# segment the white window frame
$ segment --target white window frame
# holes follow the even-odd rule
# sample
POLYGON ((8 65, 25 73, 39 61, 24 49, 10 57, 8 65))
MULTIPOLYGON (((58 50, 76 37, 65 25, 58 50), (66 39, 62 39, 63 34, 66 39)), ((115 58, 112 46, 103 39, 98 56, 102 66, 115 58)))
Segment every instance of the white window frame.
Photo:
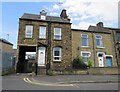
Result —
POLYGON ((61 40, 61 32, 61 28, 56 28, 58 27, 54 28, 54 39, 57 40, 61 40), (56 29, 60 29, 60 34, 56 34, 56 31, 55 33, 56 29), (56 38, 56 35, 60 37, 60 38, 56 38))
POLYGON ((105 57, 112 57, 113 59, 113 55, 105 55, 105 57))
MULTIPOLYGON (((46 38, 46 27, 44 26, 40 26, 39 29, 39 38, 47 39, 46 38), (41 27, 45 27, 45 31, 44 29, 45 33, 44 35, 42 34, 41 36, 41 27)), ((43 30, 42 29, 42 31, 43 31, 43 30)))
MULTIPOLYGON (((91 57, 91 52, 87 51, 81 51, 81 57, 84 58, 82 57, 89 58, 91 57), (89 53, 89 56, 83 56, 83 53, 89 53)), ((87 65, 87 62, 83 62, 86 63, 87 65)))
POLYGON ((89 56, 86 57, 90 57, 91 56, 91 52, 87 51, 81 51, 81 56, 84 57, 82 54, 83 53, 89 53, 89 56))
POLYGON ((33 30, 33 26, 31 25, 26 25, 25 30, 25 38, 32 38, 33 30), (31 27, 30 30, 28 30, 28 27, 31 27), (30 33, 28 31, 32 31, 30 33))
POLYGON ((84 47, 88 47, 89 44, 88 43, 89 43, 88 40, 89 42, 88 35, 89 34, 81 34, 81 46, 84 47), (86 37, 87 40, 87 46, 83 46, 82 43, 82 39, 84 38, 83 35, 87 35, 87 39, 86 37))
POLYGON ((100 41, 101 43, 102 41, 102 43, 99 44, 102 44, 101 46, 97 46, 97 40, 96 43, 96 47, 99 48, 105 48, 103 47, 103 41, 102 36, 100 35, 96 35, 96 40, 99 39, 100 41), (100 36, 100 38, 97 38, 97 36, 100 36))
POLYGON ((61 61, 62 56, 61 55, 62 48, 60 47, 54 47, 53 49, 53 61, 61 61), (55 52, 55 48, 60 48, 60 56, 54 56, 55 52), (59 57, 59 60, 55 60, 54 58, 57 57, 59 57))

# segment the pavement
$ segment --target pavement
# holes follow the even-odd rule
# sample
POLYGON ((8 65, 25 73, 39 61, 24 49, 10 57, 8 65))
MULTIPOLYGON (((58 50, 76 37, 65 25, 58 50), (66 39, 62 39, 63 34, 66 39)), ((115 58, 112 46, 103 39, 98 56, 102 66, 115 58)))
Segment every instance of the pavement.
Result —
POLYGON ((43 75, 38 75, 36 76, 29 76, 30 79, 35 82, 46 83, 54 83, 63 84, 67 84, 82 83, 116 83, 120 82, 118 75, 59 75, 55 76, 43 75))

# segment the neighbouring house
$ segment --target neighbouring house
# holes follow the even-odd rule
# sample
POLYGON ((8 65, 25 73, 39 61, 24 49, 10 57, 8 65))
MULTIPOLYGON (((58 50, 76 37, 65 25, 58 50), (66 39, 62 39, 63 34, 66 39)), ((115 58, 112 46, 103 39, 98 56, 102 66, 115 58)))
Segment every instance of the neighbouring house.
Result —
POLYGON ((114 44, 112 32, 108 29, 103 27, 103 23, 101 22, 100 22, 96 25, 98 26, 89 26, 88 30, 72 29, 72 56, 73 58, 77 56, 79 56, 86 62, 84 63, 88 63, 88 60, 91 60, 92 62, 92 66, 95 67, 117 67, 117 63, 114 44))
POLYGON ((111 30, 114 44, 115 52, 118 65, 119 67, 120 65, 120 29, 114 28, 109 28, 107 29, 111 30))
POLYGON ((116 36, 114 35, 119 35, 119 34, 116 30, 114 34, 113 35, 114 29, 106 28, 104 27, 102 22, 100 22, 95 26, 89 26, 88 30, 75 29, 71 29, 71 24, 70 20, 67 15, 66 10, 63 9, 60 15, 60 17, 52 16, 47 16, 47 12, 43 10, 41 11, 39 15, 35 14, 31 14, 25 13, 24 14, 20 19, 19 17, 19 29, 18 36, 17 57, 17 68, 16 72, 21 73, 25 73, 32 72, 32 66, 37 63, 37 67, 35 71, 39 74, 46 74, 48 70, 63 70, 72 69, 72 61, 75 57, 80 56, 87 65, 89 59, 92 61, 92 67, 117 67, 119 59, 116 57, 119 57, 118 53, 120 52, 119 47, 115 41, 117 40, 113 38, 116 36))
POLYGON ((13 55, 12 51, 13 53, 13 44, 8 41, 4 39, 0 38, 0 45, 1 43, 0 48, 0 56, 2 57, 0 61, 1 65, 0 63, 1 67, 0 65, 0 70, 2 74, 3 75, 9 73, 14 72, 15 68, 14 70, 15 66, 15 61, 12 59, 14 59, 13 55))

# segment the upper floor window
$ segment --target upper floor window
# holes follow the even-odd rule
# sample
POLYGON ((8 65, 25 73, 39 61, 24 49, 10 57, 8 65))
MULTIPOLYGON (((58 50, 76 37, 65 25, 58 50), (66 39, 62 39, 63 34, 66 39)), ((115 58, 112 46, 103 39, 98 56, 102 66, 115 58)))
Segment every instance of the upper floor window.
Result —
POLYGON ((60 47, 57 47, 53 48, 53 61, 61 61, 61 48, 60 47))
POLYGON ((117 42, 120 42, 120 33, 117 33, 117 42))
POLYGON ((33 30, 33 26, 31 25, 26 25, 25 38, 32 38, 33 30))
POLYGON ((54 39, 59 40, 61 40, 61 28, 54 28, 54 39))
POLYGON ((83 34, 81 35, 82 41, 82 46, 88 46, 88 35, 87 34, 83 34))
POLYGON ((39 29, 39 38, 44 38, 45 40, 46 36, 46 27, 44 26, 40 26, 39 29))
POLYGON ((89 59, 91 55, 91 52, 83 51, 81 51, 81 55, 84 62, 85 63, 87 64, 89 59))
POLYGON ((103 47, 102 36, 98 35, 96 37, 96 47, 103 47))

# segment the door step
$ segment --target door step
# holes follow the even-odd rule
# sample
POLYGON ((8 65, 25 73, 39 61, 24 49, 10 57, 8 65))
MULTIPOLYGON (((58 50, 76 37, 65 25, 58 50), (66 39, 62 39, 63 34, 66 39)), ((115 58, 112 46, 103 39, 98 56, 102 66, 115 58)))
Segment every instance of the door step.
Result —
POLYGON ((38 75, 46 75, 46 67, 38 67, 38 75))

